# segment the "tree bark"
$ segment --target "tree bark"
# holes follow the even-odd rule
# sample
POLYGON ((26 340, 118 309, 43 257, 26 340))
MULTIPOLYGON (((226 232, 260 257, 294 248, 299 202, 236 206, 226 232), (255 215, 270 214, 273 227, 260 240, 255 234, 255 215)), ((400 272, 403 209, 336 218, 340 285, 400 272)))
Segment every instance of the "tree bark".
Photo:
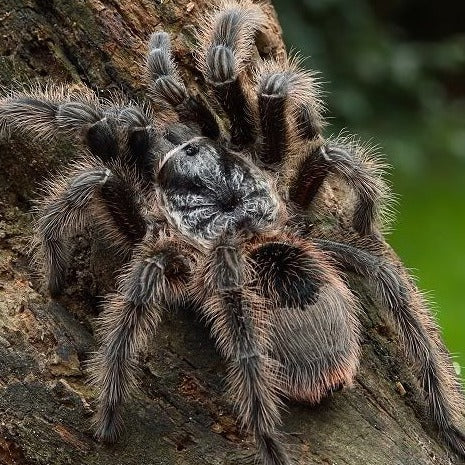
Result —
MULTIPOLYGON (((93 333, 99 298, 111 285, 110 272, 115 266, 86 234, 75 238, 75 262, 65 295, 58 301, 52 301, 34 276, 27 259, 28 239, 31 235, 30 208, 34 192, 51 169, 57 170, 74 156, 75 148, 64 140, 55 145, 44 145, 13 135, 10 139, 0 141, 0 420, 0 464, 148 464, 251 464, 255 450, 250 436, 239 430, 223 387, 224 364, 216 353, 207 331, 188 309, 168 314, 147 352, 143 355, 140 393, 130 403, 125 414, 126 432, 116 445, 106 446, 94 441, 91 420, 95 393, 86 385, 85 361, 96 346, 93 333)), ((192 58, 195 15, 206 12, 206 1, 170 0, 0 0, 0 83, 6 87, 36 80, 46 83, 51 81, 99 89, 102 95, 120 89, 131 97, 143 96, 142 64, 149 33, 164 28, 174 36, 174 51, 185 79, 193 89, 203 85, 192 58)), ((292 455, 300 464, 449 465, 453 457, 423 414, 424 408, 397 339, 364 282, 352 280, 363 304, 363 352, 360 371, 353 388, 340 391, 316 407, 287 403, 283 427, 292 455)), ((271 6, 266 6, 271 25, 258 43, 261 54, 276 55, 283 52, 280 28, 271 6)))

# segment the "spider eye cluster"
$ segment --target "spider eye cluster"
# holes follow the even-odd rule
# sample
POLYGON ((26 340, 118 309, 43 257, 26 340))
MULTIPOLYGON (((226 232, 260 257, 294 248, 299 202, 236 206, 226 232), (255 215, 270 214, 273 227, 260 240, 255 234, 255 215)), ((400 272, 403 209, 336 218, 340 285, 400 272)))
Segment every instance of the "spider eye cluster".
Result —
POLYGON ((187 156, 194 156, 198 154, 199 153, 199 149, 198 145, 194 144, 188 144, 188 145, 184 147, 184 151, 187 156))
POLYGON ((169 215, 183 234, 204 239, 213 239, 226 231, 233 231, 245 224, 255 227, 262 227, 274 221, 277 215, 278 201, 268 180, 262 171, 241 157, 206 138, 197 137, 176 147, 164 156, 160 163, 157 179, 164 205, 169 215))

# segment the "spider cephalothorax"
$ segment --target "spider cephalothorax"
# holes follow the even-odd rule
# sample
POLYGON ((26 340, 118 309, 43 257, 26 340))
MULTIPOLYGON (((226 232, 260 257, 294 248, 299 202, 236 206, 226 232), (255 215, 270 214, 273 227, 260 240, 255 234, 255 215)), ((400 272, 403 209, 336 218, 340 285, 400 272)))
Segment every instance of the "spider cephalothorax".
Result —
POLYGON ((164 206, 168 218, 172 219, 177 228, 185 235, 197 239, 213 240, 226 231, 232 233, 246 226, 259 230, 265 228, 276 221, 279 212, 277 195, 265 173, 244 158, 203 137, 196 137, 174 148, 161 158, 156 176, 161 196, 160 203, 164 206))
POLYGON ((92 362, 93 380, 98 389, 97 438, 114 442, 122 428, 121 407, 135 383, 136 356, 158 324, 165 307, 190 299, 210 326, 218 348, 228 363, 229 391, 242 424, 254 434, 263 465, 284 465, 291 462, 277 432, 282 395, 315 404, 330 391, 352 383, 359 363, 360 345, 357 298, 348 287, 347 271, 367 279, 395 323, 405 352, 411 358, 432 419, 449 445, 465 458, 465 436, 457 427, 464 400, 447 352, 424 301, 403 267, 390 259, 379 232, 382 205, 387 193, 377 160, 346 139, 323 141, 321 104, 313 74, 299 70, 297 64, 286 59, 253 61, 254 37, 266 20, 260 8, 248 0, 223 3, 203 20, 198 37, 200 45, 197 62, 217 108, 221 107, 231 127, 223 131, 205 99, 191 96, 180 78, 171 55, 169 35, 159 31, 150 38, 147 68, 152 100, 177 119, 161 118, 149 105, 98 100, 91 92, 73 94, 55 86, 43 91, 15 93, 0 100, 0 129, 14 128, 46 139, 60 132, 78 137, 85 149, 66 174, 47 183, 45 196, 38 202, 35 244, 52 295, 60 294, 69 258, 67 238, 90 221, 97 221, 110 244, 123 251, 128 261, 119 275, 116 290, 106 298, 99 326, 100 347, 92 362), (329 176, 342 179, 352 191, 352 205, 344 216, 351 219, 337 239, 311 223, 320 217, 318 197, 329 176))

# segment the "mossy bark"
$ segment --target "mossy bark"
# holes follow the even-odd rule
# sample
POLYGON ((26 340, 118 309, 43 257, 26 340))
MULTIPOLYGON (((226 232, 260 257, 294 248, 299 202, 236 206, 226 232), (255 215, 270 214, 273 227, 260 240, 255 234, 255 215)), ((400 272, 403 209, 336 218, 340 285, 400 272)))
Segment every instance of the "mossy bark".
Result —
MULTIPOLYGON (((207 332, 188 309, 168 314, 142 360, 141 391, 130 404, 125 415, 126 432, 115 446, 105 446, 93 440, 91 420, 95 393, 86 385, 85 361, 96 346, 93 334, 94 320, 98 313, 98 297, 111 286, 112 261, 85 234, 75 239, 75 264, 68 278, 69 285, 61 301, 53 301, 45 294, 42 283, 35 279, 27 260, 28 239, 31 235, 30 206, 34 193, 50 170, 58 169, 75 155, 75 148, 64 140, 55 145, 42 145, 14 135, 0 145, 0 464, 16 464, 146 464, 241 464, 253 461, 254 447, 250 436, 239 430, 224 391, 224 365, 215 351, 207 332)), ((0 0, 0 83, 6 87, 32 81, 87 85, 103 95, 116 89, 136 98, 143 96, 142 64, 147 38, 152 31, 163 28, 173 34, 175 56, 181 64, 182 75, 193 89, 203 85, 193 63, 195 17, 206 11, 206 1, 168 0, 80 0, 0 0)), ((452 456, 422 414, 423 406, 395 337, 364 282, 353 281, 364 305, 363 353, 360 372, 353 388, 342 390, 316 407, 288 403, 283 426, 292 454, 300 464, 351 464, 388 465, 449 464, 452 456)), ((279 26, 271 6, 267 6, 271 24, 258 45, 263 54, 279 55, 283 49, 279 26)))

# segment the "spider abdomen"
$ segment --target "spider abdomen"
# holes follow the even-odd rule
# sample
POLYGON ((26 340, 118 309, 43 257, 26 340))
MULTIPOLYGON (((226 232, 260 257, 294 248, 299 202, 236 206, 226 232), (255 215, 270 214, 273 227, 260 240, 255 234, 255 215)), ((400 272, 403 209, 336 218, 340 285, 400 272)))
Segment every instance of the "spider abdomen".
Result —
POLYGON ((259 290, 269 303, 270 310, 271 345, 273 349, 273 356, 279 363, 281 374, 280 379, 285 380, 282 388, 290 397, 312 403, 317 403, 329 392, 343 385, 351 385, 358 366, 359 352, 359 342, 358 323, 354 315, 357 304, 355 298, 335 272, 326 255, 310 246, 304 248, 284 240, 267 242, 254 249, 251 254, 258 283, 259 290))

